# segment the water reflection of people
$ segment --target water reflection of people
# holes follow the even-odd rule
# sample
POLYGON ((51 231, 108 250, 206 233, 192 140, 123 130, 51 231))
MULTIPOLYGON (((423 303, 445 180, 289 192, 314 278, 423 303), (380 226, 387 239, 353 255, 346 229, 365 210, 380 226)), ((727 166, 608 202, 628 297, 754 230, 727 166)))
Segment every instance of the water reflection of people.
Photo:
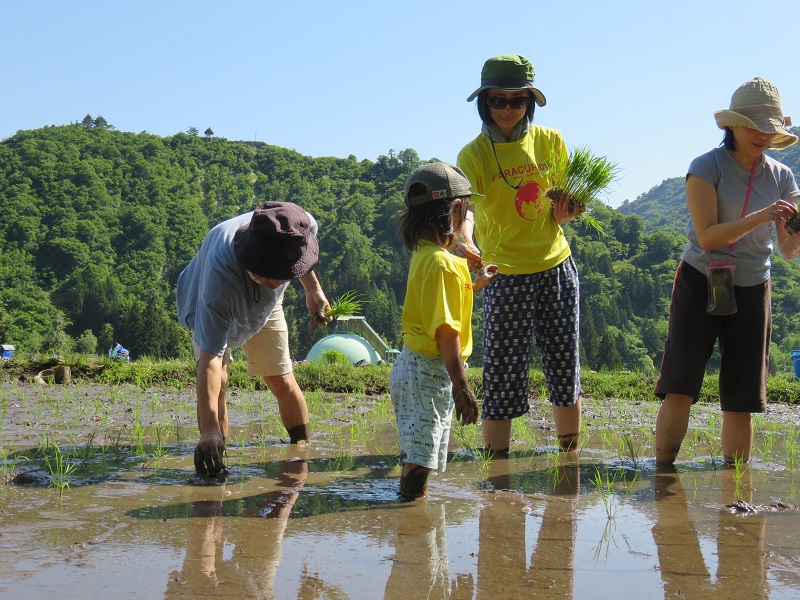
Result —
POLYGON ((277 479, 279 489, 260 496, 257 506, 246 508, 240 516, 223 516, 223 498, 226 493, 226 485, 196 487, 193 492, 192 508, 194 516, 189 530, 186 553, 181 571, 170 576, 165 598, 207 596, 210 589, 219 588, 228 589, 235 596, 273 598, 275 576, 282 557, 281 547, 289 516, 308 473, 307 462, 299 457, 281 461, 277 479), (237 517, 264 517, 242 519, 237 517))
POLYGON ((766 583, 765 532, 765 517, 759 514, 744 516, 732 513, 725 507, 737 500, 752 503, 751 471, 747 465, 738 475, 734 468, 724 468, 719 472, 722 504, 717 529, 717 566, 716 577, 712 579, 703 556, 698 534, 699 525, 690 520, 687 497, 681 482, 681 477, 672 466, 659 466, 655 478, 656 521, 652 531, 657 550, 665 598, 691 597, 760 598, 769 596, 766 583))
MULTIPOLYGON (((573 569, 578 507, 579 477, 577 458, 571 453, 559 455, 559 463, 548 471, 550 497, 545 501, 536 543, 533 548, 529 567, 526 559, 525 520, 528 516, 523 512, 519 494, 499 491, 481 511, 479 522, 478 589, 477 598, 515 597, 522 589, 546 589, 551 597, 573 598, 573 569)), ((510 461, 494 461, 490 467, 488 480, 496 490, 508 489, 510 461)))
MULTIPOLYGON (((449 598, 450 586, 446 536, 445 503, 415 503, 406 505, 395 513, 399 520, 394 530, 394 554, 392 558, 392 568, 386 583, 384 600, 408 600, 413 597, 440 598, 449 598), (421 590, 428 590, 425 595, 421 590)), ((467 597, 472 598, 471 592, 467 597)))

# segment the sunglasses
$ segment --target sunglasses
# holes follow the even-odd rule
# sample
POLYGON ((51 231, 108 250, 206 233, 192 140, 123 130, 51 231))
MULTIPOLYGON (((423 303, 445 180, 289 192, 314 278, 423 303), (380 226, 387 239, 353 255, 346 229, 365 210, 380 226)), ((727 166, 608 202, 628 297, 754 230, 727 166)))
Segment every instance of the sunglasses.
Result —
POLYGON ((518 110, 525 108, 530 104, 531 96, 520 96, 509 99, 502 96, 487 96, 487 104, 490 108, 500 110, 505 109, 509 104, 512 109, 518 110))

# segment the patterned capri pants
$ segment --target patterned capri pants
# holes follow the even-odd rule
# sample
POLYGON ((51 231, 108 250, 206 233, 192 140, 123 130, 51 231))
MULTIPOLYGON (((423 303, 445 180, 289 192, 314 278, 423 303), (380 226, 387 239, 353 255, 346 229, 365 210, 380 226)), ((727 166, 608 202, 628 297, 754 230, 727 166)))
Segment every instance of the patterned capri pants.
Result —
POLYGON ((543 272, 519 275, 500 275, 484 289, 483 354, 484 361, 482 418, 489 420, 505 420, 525 415, 529 409, 529 374, 534 342, 540 354, 550 403, 562 407, 574 406, 580 396, 579 314, 579 282, 574 259, 570 257, 558 266, 543 272))

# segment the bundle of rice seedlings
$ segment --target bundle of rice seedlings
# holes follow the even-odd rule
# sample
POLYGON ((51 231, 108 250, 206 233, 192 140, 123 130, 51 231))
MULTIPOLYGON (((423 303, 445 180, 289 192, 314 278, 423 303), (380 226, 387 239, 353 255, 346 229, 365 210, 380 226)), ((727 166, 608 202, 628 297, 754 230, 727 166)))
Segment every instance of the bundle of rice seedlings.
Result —
MULTIPOLYGON (((326 311, 325 316, 335 318, 346 316, 352 316, 361 311, 363 302, 360 298, 358 293, 354 291, 349 291, 332 300, 330 308, 326 311)), ((324 320, 315 316, 312 316, 309 326, 311 332, 326 324, 324 320)))
POLYGON ((618 178, 619 169, 616 163, 609 161, 606 157, 594 156, 586 146, 573 149, 568 155, 560 153, 551 156, 547 173, 550 185, 546 192, 547 197, 554 202, 560 201, 565 197, 569 199, 569 211, 574 211, 577 205, 579 218, 602 233, 602 226, 600 222, 586 214, 592 202, 618 178))
POLYGON ((325 314, 327 316, 335 318, 343 316, 352 316, 361 311, 363 302, 360 298, 358 293, 354 291, 348 291, 332 301, 330 309, 325 314))

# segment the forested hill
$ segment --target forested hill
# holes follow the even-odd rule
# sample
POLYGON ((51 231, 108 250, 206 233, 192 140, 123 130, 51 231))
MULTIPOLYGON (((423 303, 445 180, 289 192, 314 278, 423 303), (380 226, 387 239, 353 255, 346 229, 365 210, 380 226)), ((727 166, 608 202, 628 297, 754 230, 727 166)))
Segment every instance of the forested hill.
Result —
MULTIPOLYGON (((400 308, 404 296, 409 255, 397 237, 395 219, 402 209, 402 186, 409 173, 421 163, 416 151, 408 149, 371 159, 310 157, 276 146, 180 133, 170 137, 116 131, 104 120, 87 117, 82 123, 20 132, 0 143, 0 342, 14 344, 21 354, 104 351, 114 339, 139 356, 161 357, 191 356, 190 334, 177 323, 173 296, 177 277, 195 253, 208 229, 219 221, 247 211, 263 200, 296 201, 319 220, 321 256, 317 272, 329 299, 354 289, 367 299, 363 316, 393 347, 400 348, 400 308)), ((665 334, 669 293, 677 258, 684 243, 682 224, 665 222, 651 228, 643 217, 597 205, 592 212, 605 224, 605 236, 580 226, 566 228, 581 274, 583 364, 595 369, 649 368, 658 363, 665 334)), ((776 347, 780 353, 800 344, 800 290, 795 272, 776 292, 776 347)), ((314 341, 308 327, 301 286, 291 285, 286 300, 293 358, 303 359, 314 341)), ((480 364, 482 307, 478 298, 474 320, 475 348, 470 364, 480 364)), ((642 197, 629 204, 642 206, 642 197)))
MULTIPOLYGON (((647 192, 639 196, 632 202, 626 201, 619 207, 619 211, 627 215, 638 215, 645 219, 648 231, 661 227, 679 227, 683 232, 689 216, 685 194, 685 173, 679 176, 667 179, 647 192)), ((768 151, 769 155, 788 166, 800 178, 800 143, 781 151, 768 151)), ((796 135, 800 135, 800 128, 792 128, 792 132, 796 135)))

